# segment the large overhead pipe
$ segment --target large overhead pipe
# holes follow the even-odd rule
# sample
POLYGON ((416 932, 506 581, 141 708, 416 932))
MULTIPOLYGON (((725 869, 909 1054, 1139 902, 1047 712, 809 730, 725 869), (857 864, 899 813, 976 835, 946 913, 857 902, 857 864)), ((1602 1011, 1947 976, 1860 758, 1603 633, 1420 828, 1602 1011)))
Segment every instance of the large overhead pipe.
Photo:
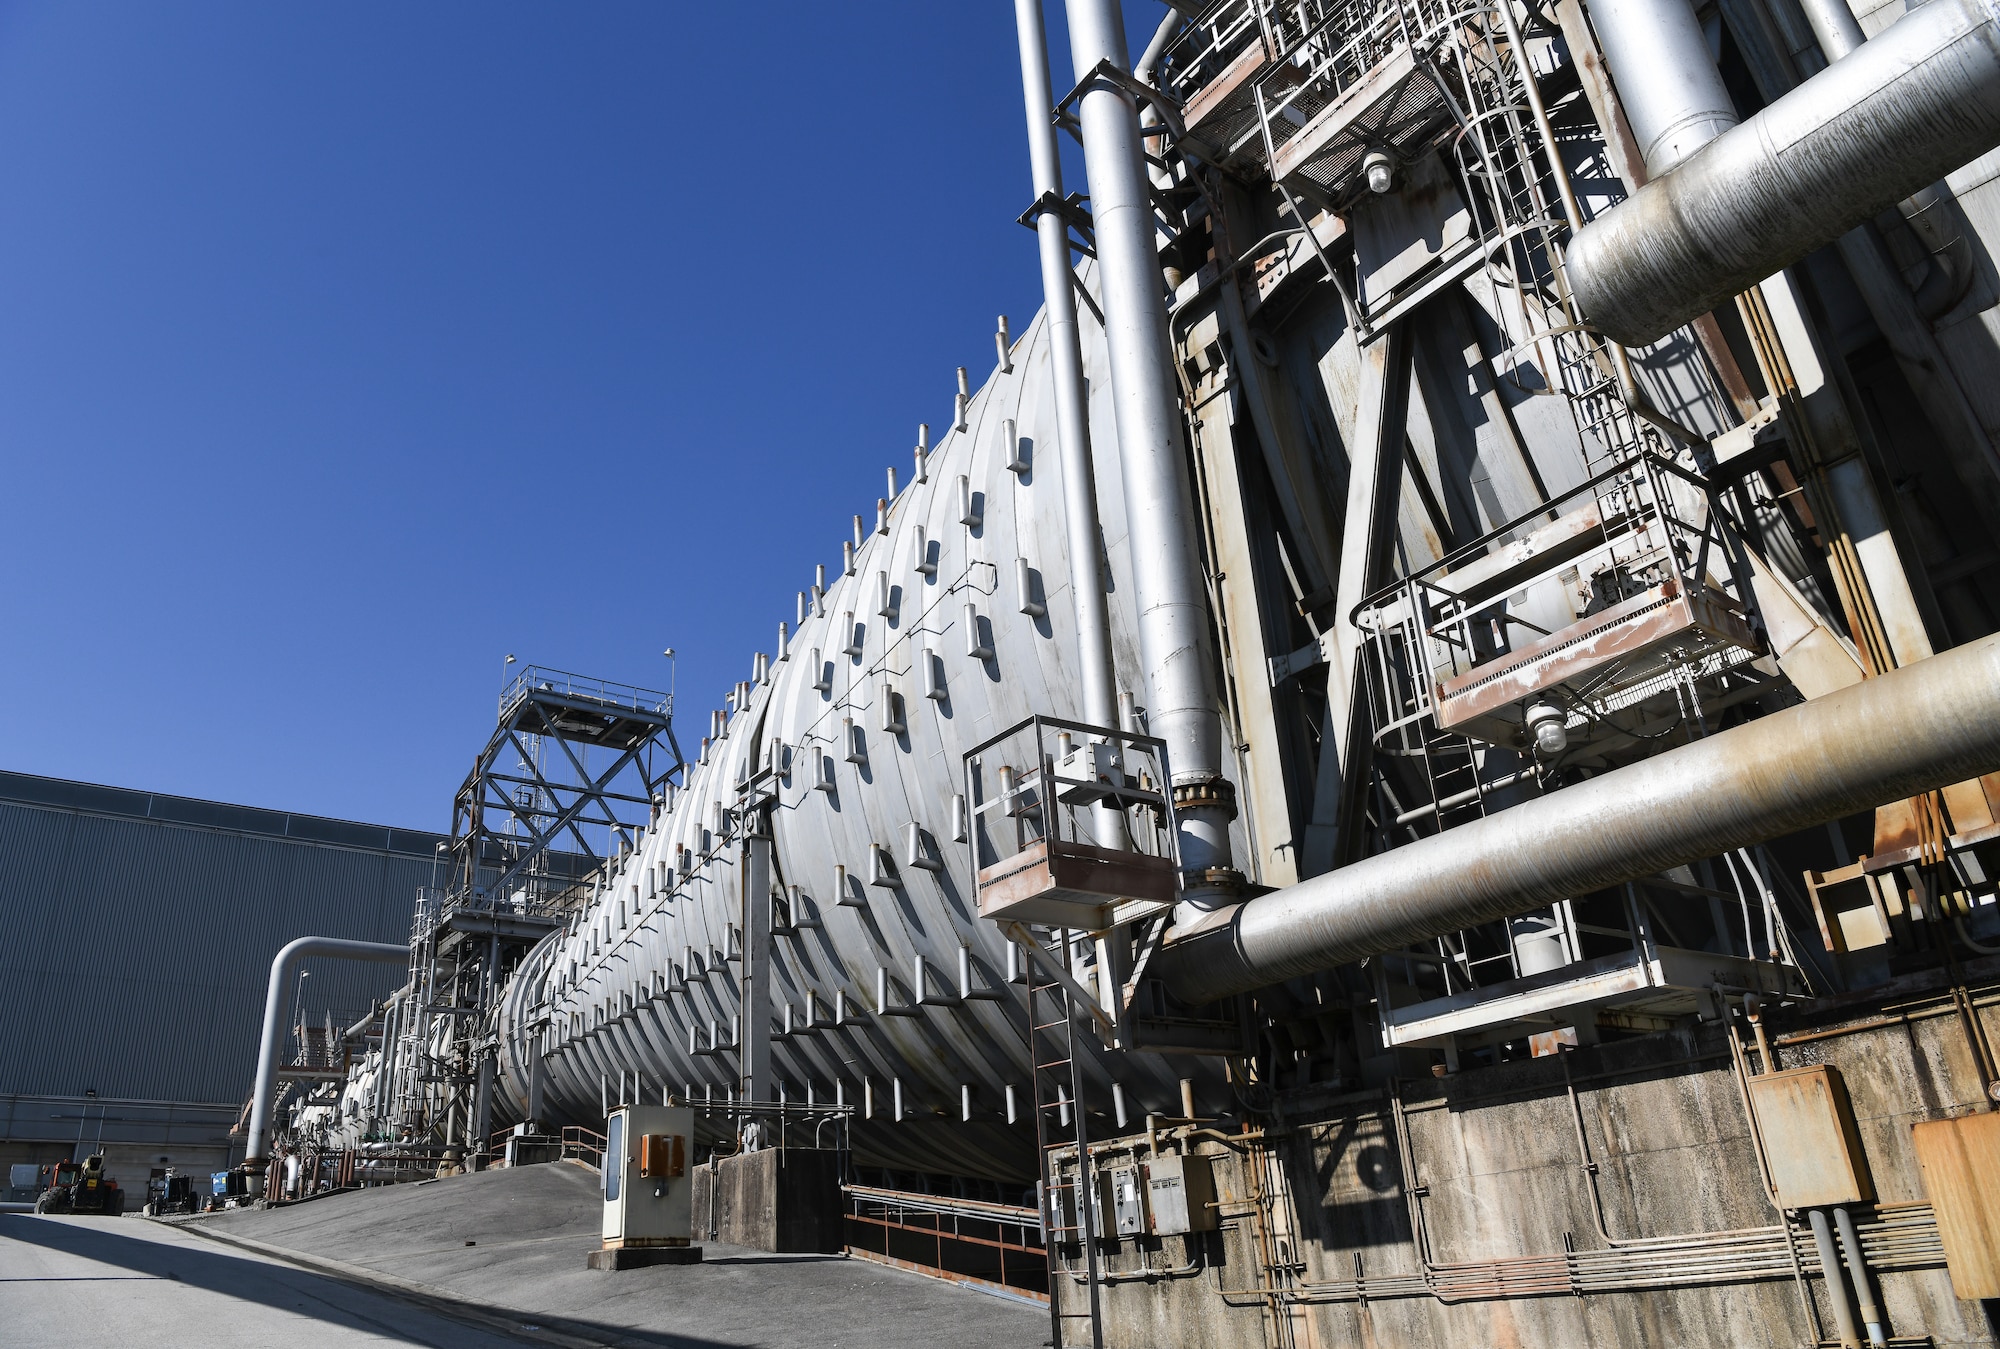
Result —
POLYGON ((1118 0, 1067 0, 1073 66, 1085 82, 1077 113, 1086 158, 1138 615, 1140 652, 1147 676, 1149 730, 1167 743, 1174 779, 1179 856, 1187 903, 1198 908, 1219 903, 1229 892, 1233 790, 1223 776, 1221 723, 1213 677, 1215 662, 1182 429, 1179 388, 1172 361, 1164 281, 1156 245, 1156 227, 1137 104, 1123 83, 1095 76, 1101 65, 1129 76, 1130 64, 1118 0))
POLYGON ((1661 176, 1720 133, 1737 125, 1738 118, 1692 6, 1682 0, 1590 0, 1590 14, 1604 57, 1614 73, 1620 101, 1640 148, 1649 178, 1661 176))
POLYGON ((1015 5, 1033 189, 1038 206, 1037 229, 1059 435, 1069 573, 1078 632, 1082 696, 1085 720, 1101 725, 1117 725, 1117 696, 1108 607, 1100 567, 1102 549, 1093 460, 1067 222, 1054 207, 1065 200, 1041 0, 1017 0, 1015 5))
POLYGON ((244 1169, 254 1177, 261 1177, 268 1160, 271 1134, 270 1116, 285 1016, 284 991, 299 963, 309 956, 339 958, 379 963, 406 964, 411 954, 407 946, 310 936, 297 939, 284 946, 272 960, 250 1118, 244 1169))
POLYGON ((1182 935, 1155 963, 1160 976, 1178 997, 1197 1004, 1381 954, 1478 924, 1514 916, 2000 769, 2000 635, 1995 635, 1344 868, 1214 914, 1182 935))
POLYGON ((1749 119, 1720 135, 1577 233, 1566 254, 1568 280, 1585 319, 1607 336, 1626 345, 1644 345, 1696 318, 2000 143, 2000 0, 1932 0, 1749 119))

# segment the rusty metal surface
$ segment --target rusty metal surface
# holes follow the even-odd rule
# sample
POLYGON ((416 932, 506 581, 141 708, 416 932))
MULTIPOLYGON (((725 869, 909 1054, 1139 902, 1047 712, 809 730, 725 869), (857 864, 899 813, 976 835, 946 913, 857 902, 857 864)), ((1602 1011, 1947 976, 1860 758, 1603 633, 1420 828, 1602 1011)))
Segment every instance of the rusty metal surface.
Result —
POLYGON ((1837 1068, 1827 1064, 1815 1064, 1748 1078, 1750 1096, 1774 1186, 1784 1207, 1801 1209, 1874 1200, 1874 1186, 1858 1135, 1845 1084, 1837 1068))
POLYGON ((1104 913, 1120 899, 1172 903, 1178 890, 1172 860, 1059 840, 1038 839, 1013 856, 979 872, 979 909, 983 918, 1094 929, 1105 926, 1104 913))
POLYGON ((1667 649, 1687 647, 1692 636, 1701 645, 1716 644, 1760 652, 1761 646, 1744 620, 1710 592, 1685 593, 1671 580, 1520 649, 1473 668, 1440 684, 1437 700, 1439 726, 1453 730, 1575 677, 1597 673, 1613 662, 1622 663, 1617 681, 1597 685, 1601 691, 1611 691, 1644 679, 1665 666, 1667 649))
POLYGON ((1158 961, 1162 977, 1189 1002, 1206 1002, 1585 894, 2000 768, 2000 636, 1994 636, 1721 733, 1222 912, 1184 933, 1158 961))
POLYGON ((2000 1298, 2000 1114, 1985 1112, 1958 1118, 1914 1124, 1912 1139, 1927 1196, 1935 1213, 1954 1292, 1965 1300, 2000 1298))

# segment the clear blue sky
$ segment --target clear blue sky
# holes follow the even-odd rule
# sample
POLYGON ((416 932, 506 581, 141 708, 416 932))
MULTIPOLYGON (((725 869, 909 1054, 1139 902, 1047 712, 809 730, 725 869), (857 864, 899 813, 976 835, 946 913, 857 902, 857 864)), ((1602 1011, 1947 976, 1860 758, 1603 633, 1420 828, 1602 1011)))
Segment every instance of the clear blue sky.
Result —
MULTIPOLYGON (((1033 239, 1013 221, 1030 199, 1010 4, 403 3, 41 2, 0 5, 0 768, 418 827, 447 827, 451 794, 488 732, 504 655, 636 683, 664 683, 663 647, 677 648, 684 741, 761 648, 893 464, 906 468, 916 422, 947 423, 956 364, 987 374, 997 313, 1023 329, 1040 302, 1033 239)), ((1126 18, 1140 45, 1163 11, 1154 0, 1132 0, 1126 18)), ((1067 88, 1067 51, 1053 12, 1057 87, 1067 88)))

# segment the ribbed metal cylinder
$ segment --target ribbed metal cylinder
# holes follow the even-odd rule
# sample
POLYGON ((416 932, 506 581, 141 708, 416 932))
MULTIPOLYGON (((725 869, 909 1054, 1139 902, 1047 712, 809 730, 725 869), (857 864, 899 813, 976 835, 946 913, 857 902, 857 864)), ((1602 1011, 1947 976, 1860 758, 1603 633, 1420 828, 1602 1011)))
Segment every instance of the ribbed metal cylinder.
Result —
MULTIPOLYGON (((639 1079, 649 1100, 668 1089, 723 1100, 738 1080, 736 1052, 705 1053, 711 1025, 725 1047, 745 1015, 739 1001, 740 839, 732 821, 739 786, 778 757, 783 767, 771 820, 774 881, 808 925, 772 941, 772 1017, 781 1027, 787 1003, 800 1032, 773 1044, 772 1070, 789 1098, 877 1103, 854 1139, 862 1159, 911 1169, 1017 1177, 1032 1173, 1028 1111, 1006 1124, 1007 1089, 1025 1101, 1030 1086, 1020 988, 1005 985, 1010 958, 998 926, 976 914, 968 846, 954 840, 963 752, 1033 712, 1080 719, 1085 712, 1068 543, 1069 457, 1055 453, 1064 419, 1053 376, 1052 333, 1044 315, 1026 327, 1009 371, 997 370, 970 398, 965 429, 948 431, 931 450, 924 482, 907 482, 886 510, 886 532, 865 532, 850 574, 840 574, 790 637, 791 655, 752 688, 653 824, 574 922, 524 966, 501 1004, 503 1118, 525 1114, 538 1063, 545 1124, 597 1121, 602 1084, 639 1079), (1008 987, 1005 998, 953 1005, 961 948, 980 988, 1008 987), (1019 561, 1040 579, 1040 612, 1024 612, 1017 596, 1019 561), (935 1001, 911 1010, 918 957, 935 1001), (912 825, 934 869, 910 863, 912 825), (917 570, 919 529, 932 571, 917 570), (878 1009, 878 980, 888 990, 892 1014, 878 1009), (810 998, 820 1024, 805 1029, 810 998), (848 1022, 832 1028, 838 1000, 848 1022), (889 1119, 898 1092, 904 1117, 889 1119)), ((1088 1109, 1109 1110, 1115 1081, 1137 1109, 1174 1113, 1185 1061, 1105 1051, 1080 1027, 1088 1109)), ((1115 483, 1119 469, 1104 332, 1086 319, 1078 332, 1101 475, 1115 483)), ((1112 576, 1129 577, 1133 544, 1121 492, 1097 500, 1112 576)), ((1121 667, 1139 670, 1134 590, 1124 585, 1108 596, 1112 640, 1121 667)), ((1219 1070, 1201 1089, 1221 1091, 1219 1070)))
POLYGON ((1241 905, 1178 939, 1154 964, 1178 996, 1200 1003, 1366 958, 1484 922, 1505 918, 2000 769, 2000 634, 1802 704, 1241 905))
POLYGON ((1839 237, 1849 229, 2000 143, 2000 0, 1931 0, 1818 75, 1706 145, 1577 233, 1565 255, 1568 279, 1585 319, 1607 336, 1630 346, 1650 343, 1839 237))

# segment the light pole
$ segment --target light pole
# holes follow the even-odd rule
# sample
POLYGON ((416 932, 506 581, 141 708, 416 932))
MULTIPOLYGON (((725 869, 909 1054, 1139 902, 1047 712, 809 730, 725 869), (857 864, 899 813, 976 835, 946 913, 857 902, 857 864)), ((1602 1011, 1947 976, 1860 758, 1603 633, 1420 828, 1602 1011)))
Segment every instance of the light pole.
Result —
MULTIPOLYGON (((292 1016, 292 1023, 295 1028, 299 1027, 299 1022, 303 1001, 303 989, 305 980, 309 977, 309 971, 301 969, 299 975, 296 986, 294 1010, 292 1016)), ((303 1035, 300 1031, 300 1042, 301 1056, 303 1053, 303 1035)))

